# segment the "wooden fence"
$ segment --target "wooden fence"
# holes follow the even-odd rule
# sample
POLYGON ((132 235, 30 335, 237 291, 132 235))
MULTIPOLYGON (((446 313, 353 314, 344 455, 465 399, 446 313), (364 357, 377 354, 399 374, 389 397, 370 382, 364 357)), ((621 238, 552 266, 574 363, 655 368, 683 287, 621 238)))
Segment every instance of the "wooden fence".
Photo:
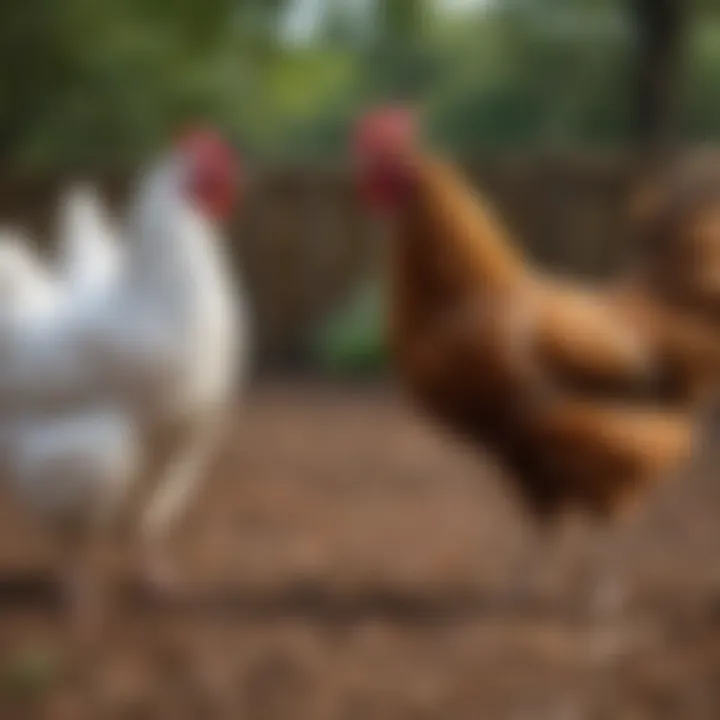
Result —
MULTIPOLYGON (((383 252, 377 233, 356 202, 350 176, 341 170, 305 169, 267 171, 255 177, 243 209, 229 229, 233 255, 251 299, 261 361, 265 363, 283 362, 294 356, 311 330, 380 265, 383 252)), ((512 230, 534 256, 548 266, 596 276, 609 272, 620 262, 629 246, 625 207, 631 175, 630 164, 619 160, 564 158, 487 159, 468 163, 467 172, 493 201, 512 230)), ((53 221, 59 190, 69 178, 59 177, 0 178, 0 217, 3 222, 19 223, 51 247, 53 240, 53 221)), ((99 183, 111 205, 118 207, 127 195, 125 178, 105 178, 99 183)))

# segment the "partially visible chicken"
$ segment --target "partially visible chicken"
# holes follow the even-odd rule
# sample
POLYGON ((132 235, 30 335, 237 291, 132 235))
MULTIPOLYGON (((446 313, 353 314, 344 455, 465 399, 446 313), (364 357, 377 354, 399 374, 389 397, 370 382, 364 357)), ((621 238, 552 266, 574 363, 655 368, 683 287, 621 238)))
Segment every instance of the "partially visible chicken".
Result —
POLYGON ((716 322, 720 316, 720 156, 716 153, 704 153, 700 157, 692 156, 669 166, 665 172, 646 181, 635 195, 632 210, 634 225, 643 252, 641 270, 644 281, 668 304, 685 313, 710 322, 716 322))
POLYGON ((642 283, 629 282, 615 288, 589 288, 544 275, 531 266, 489 207, 447 163, 421 150, 415 137, 412 116, 400 109, 370 114, 357 127, 354 144, 361 194, 371 208, 387 216, 392 244, 390 342, 398 372, 423 408, 465 438, 484 444, 502 459, 527 507, 539 518, 550 519, 571 508, 606 517, 620 510, 646 488, 681 468, 693 452, 698 407, 716 387, 720 359, 720 343, 702 327, 660 304, 642 283))
MULTIPOLYGON (((167 532, 188 502, 213 453, 226 418, 246 350, 245 324, 240 297, 236 299, 218 225, 233 209, 237 175, 234 157, 221 139, 211 132, 196 132, 183 139, 141 179, 130 212, 129 233, 121 252, 94 205, 71 202, 68 228, 89 233, 84 241, 65 247, 68 272, 53 278, 59 287, 52 300, 33 312, 26 312, 22 302, 0 306, 10 321, 0 324, 0 461, 7 470, 6 481, 28 505, 63 528, 63 538, 72 537, 71 557, 88 558, 85 582, 104 546, 115 541, 115 522, 135 527, 140 540, 140 558, 151 581, 167 579, 164 546, 167 532), (102 248, 118 247, 103 275, 95 275, 87 257, 102 248)), ((85 591, 74 594, 84 606, 85 591)))

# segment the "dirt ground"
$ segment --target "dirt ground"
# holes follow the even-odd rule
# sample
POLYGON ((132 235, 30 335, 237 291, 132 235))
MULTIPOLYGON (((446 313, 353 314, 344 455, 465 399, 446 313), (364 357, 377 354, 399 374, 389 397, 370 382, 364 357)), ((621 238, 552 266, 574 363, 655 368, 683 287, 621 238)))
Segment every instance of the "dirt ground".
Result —
MULTIPOLYGON (((4 604, 0 609, 0 719, 19 718, 317 720, 451 720, 720 719, 720 489, 715 468, 720 452, 711 446, 686 479, 657 490, 623 526, 605 530, 613 568, 630 592, 623 609, 593 618, 581 612, 589 534, 580 522, 541 558, 544 579, 531 604, 504 603, 511 570, 537 541, 530 524, 503 490, 502 474, 476 451, 456 446, 413 414, 402 399, 386 389, 265 385, 254 391, 238 414, 237 429, 177 537, 176 551, 195 594, 208 602, 190 607, 158 607, 122 602, 98 656, 84 659, 71 651, 60 614, 52 604, 4 604)), ((6 511, 0 519, 0 577, 46 567, 48 540, 6 511)))

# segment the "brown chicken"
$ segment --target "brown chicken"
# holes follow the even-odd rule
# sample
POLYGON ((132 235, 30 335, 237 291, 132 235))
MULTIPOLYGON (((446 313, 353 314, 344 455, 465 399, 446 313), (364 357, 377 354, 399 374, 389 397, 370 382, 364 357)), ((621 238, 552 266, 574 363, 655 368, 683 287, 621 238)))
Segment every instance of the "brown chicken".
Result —
POLYGON ((653 286, 664 302, 687 314, 711 323, 720 321, 720 158, 717 153, 704 153, 700 156, 690 156, 669 166, 662 174, 643 184, 641 190, 634 198, 633 214, 644 255, 643 260, 643 274, 648 284, 653 286))
POLYGON ((703 324, 658 299, 650 279, 637 278, 610 288, 585 288, 540 273, 530 265, 487 205, 447 163, 419 149, 411 115, 399 109, 367 115, 357 127, 354 143, 360 186, 365 201, 388 216, 392 241, 390 342, 397 370, 423 408, 466 439, 482 443, 500 458, 532 514, 545 520, 573 507, 606 517, 622 508, 645 488, 677 470, 693 453, 699 408, 712 389, 720 362, 720 345, 703 324))

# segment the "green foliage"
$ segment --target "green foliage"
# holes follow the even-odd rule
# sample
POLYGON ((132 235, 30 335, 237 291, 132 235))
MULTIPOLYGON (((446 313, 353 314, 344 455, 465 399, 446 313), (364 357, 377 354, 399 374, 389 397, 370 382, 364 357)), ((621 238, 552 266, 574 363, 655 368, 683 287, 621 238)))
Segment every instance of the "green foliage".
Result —
POLYGON ((384 328, 384 300, 382 292, 376 284, 365 285, 348 306, 341 309, 319 332, 313 344, 313 354, 320 368, 333 374, 363 374, 376 372, 386 365, 387 357, 384 328))
POLYGON ((720 23, 704 23, 696 22, 692 29, 692 41, 686 69, 685 103, 686 107, 685 120, 685 131, 691 137, 698 140, 707 140, 717 136, 720 128, 720 48, 720 23))
MULTIPOLYGON (((325 0, 322 20, 309 40, 290 41, 283 32, 284 19, 295 0, 126 0, 6 0, 0 7, 0 160, 4 165, 57 166, 87 163, 116 165, 136 162, 186 119, 200 117, 214 121, 258 156, 275 159, 329 158, 344 154, 347 122, 366 104, 392 100, 412 101, 425 109, 430 132, 443 147, 463 152, 485 149, 618 144, 630 139, 630 65, 633 61, 632 13, 628 0, 536 0, 512 3, 489 0, 468 11, 449 12, 441 0, 325 0)), ((685 124, 689 137, 710 138, 720 130, 720 52, 720 15, 712 2, 695 2, 688 66, 685 124)))

